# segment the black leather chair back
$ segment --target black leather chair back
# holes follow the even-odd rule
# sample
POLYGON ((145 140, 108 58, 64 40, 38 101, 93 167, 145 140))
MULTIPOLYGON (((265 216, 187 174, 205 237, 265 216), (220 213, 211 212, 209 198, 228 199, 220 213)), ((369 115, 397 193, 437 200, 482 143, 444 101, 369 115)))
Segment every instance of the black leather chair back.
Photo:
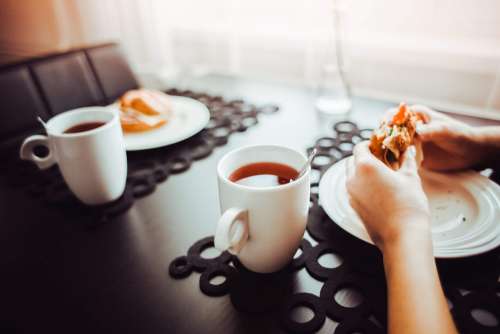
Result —
POLYGON ((38 116, 45 120, 49 119, 49 114, 44 104, 39 91, 33 82, 31 74, 27 66, 20 66, 8 67, 0 73, 0 141, 6 141, 14 137, 27 132, 39 130, 41 127, 36 118, 38 116))
POLYGON ((101 105, 111 103, 129 89, 138 88, 138 83, 127 62, 116 44, 110 43, 87 48, 71 50, 67 52, 54 54, 0 67, 0 150, 11 143, 18 145, 20 140, 27 134, 42 130, 35 117, 39 116, 46 121, 52 116, 71 109, 93 105, 101 105))
POLYGON ((94 70, 98 81, 104 94, 106 103, 111 103, 113 102, 127 91, 138 87, 138 83, 128 64, 117 45, 106 45, 106 46, 90 48, 85 50, 85 51, 90 63, 94 70))
POLYGON ((36 61, 30 65, 50 108, 53 115, 72 109, 85 106, 98 105, 104 103, 104 98, 88 62, 83 52, 75 52, 36 61))

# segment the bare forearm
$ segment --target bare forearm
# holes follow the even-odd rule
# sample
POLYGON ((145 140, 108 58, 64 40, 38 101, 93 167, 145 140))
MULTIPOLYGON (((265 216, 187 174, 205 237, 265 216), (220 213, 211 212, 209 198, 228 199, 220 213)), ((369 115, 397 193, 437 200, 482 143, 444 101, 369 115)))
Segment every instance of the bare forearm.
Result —
POLYGON ((388 318, 389 333, 457 333, 447 305, 445 297, 441 287, 432 251, 432 243, 429 235, 412 235, 408 238, 403 238, 383 247, 384 263, 388 287, 388 318))

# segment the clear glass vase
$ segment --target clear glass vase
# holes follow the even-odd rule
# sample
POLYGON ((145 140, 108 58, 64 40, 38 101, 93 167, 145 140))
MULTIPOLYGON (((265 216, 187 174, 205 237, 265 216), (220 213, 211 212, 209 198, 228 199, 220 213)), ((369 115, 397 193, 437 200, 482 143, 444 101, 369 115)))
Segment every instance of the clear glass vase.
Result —
POLYGON ((347 118, 352 108, 352 104, 350 90, 343 77, 343 73, 340 72, 337 65, 331 64, 325 64, 322 69, 322 76, 318 88, 315 104, 316 109, 323 114, 345 118, 347 118))
POLYGON ((348 118, 352 108, 351 93, 350 85, 347 76, 344 61, 342 32, 341 27, 341 14, 344 10, 339 5, 338 0, 331 0, 332 20, 332 30, 329 38, 330 42, 326 49, 325 58, 321 67, 315 105, 316 109, 322 114, 328 116, 335 116, 335 118, 348 118))

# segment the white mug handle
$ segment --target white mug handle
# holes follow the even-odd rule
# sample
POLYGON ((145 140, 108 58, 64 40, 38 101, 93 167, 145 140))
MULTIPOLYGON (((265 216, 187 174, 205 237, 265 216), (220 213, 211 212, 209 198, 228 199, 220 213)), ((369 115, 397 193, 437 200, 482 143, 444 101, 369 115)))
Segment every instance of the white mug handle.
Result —
POLYGON ((23 160, 30 160, 34 162, 38 167, 38 168, 43 170, 50 167, 56 163, 55 158, 50 148, 48 138, 47 136, 39 135, 34 135, 25 139, 20 149, 20 158, 23 160), (48 150, 48 155, 45 157, 40 157, 34 154, 33 150, 37 146, 45 146, 48 150))
POLYGON ((239 208, 230 208, 224 212, 221 218, 219 219, 214 240, 214 244, 216 248, 222 251, 228 250, 232 254, 237 255, 244 246, 249 237, 248 216, 248 210, 239 208))

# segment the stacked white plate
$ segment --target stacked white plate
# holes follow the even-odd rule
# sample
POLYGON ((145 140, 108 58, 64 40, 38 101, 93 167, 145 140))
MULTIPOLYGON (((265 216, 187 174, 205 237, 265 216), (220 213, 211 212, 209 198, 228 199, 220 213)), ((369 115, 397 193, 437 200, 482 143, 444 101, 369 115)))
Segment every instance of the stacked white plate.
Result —
MULTIPOLYGON (((468 172, 444 174, 423 170, 420 173, 424 189, 429 199, 430 206, 433 243, 435 256, 441 258, 454 258, 471 256, 486 252, 500 245, 500 187, 488 178, 476 172, 468 172)), ((321 180, 319 188, 320 204, 331 219, 347 232, 360 239, 373 244, 360 218, 350 205, 345 185, 346 177, 346 158, 335 164, 326 171, 321 180)))

